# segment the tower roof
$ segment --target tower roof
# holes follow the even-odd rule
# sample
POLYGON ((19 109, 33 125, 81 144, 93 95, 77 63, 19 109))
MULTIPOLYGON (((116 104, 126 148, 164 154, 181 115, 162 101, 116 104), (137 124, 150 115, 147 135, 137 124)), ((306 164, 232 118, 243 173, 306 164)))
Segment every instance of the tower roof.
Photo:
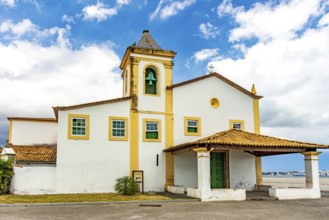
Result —
POLYGON ((143 33, 143 34, 140 40, 136 46, 139 47, 143 48, 156 49, 160 49, 160 50, 162 49, 158 44, 151 36, 152 35, 150 35, 148 30, 144 30, 143 33))

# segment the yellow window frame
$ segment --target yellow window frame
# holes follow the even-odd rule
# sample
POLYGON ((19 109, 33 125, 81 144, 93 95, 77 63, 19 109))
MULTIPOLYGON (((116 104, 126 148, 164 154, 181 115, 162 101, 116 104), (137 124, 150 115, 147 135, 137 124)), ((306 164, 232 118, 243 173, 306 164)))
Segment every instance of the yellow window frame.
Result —
POLYGON ((109 116, 109 138, 108 136, 109 141, 128 141, 128 118, 126 117, 113 116, 109 116), (125 121, 125 136, 119 137, 115 136, 114 137, 112 132, 113 130, 113 121, 115 121, 116 120, 121 121, 125 121))
POLYGON ((199 117, 185 116, 184 119, 184 135, 187 136, 201 136, 201 118, 199 117), (188 121, 197 121, 197 132, 189 132, 188 129, 188 121))
POLYGON ((234 123, 241 124, 241 130, 244 131, 245 131, 245 121, 243 120, 230 119, 229 122, 229 128, 232 129, 233 129, 233 125, 234 123))
POLYGON ((90 134, 90 116, 85 114, 68 114, 68 139, 81 140, 89 140, 90 134), (72 132, 72 127, 73 125, 72 120, 75 118, 81 118, 85 119, 85 135, 73 135, 72 132))
POLYGON ((161 135, 162 131, 161 126, 161 120, 159 119, 143 119, 143 141, 146 142, 161 142, 161 135), (147 139, 146 136, 146 123, 148 122, 153 122, 158 123, 158 138, 156 139, 147 139))

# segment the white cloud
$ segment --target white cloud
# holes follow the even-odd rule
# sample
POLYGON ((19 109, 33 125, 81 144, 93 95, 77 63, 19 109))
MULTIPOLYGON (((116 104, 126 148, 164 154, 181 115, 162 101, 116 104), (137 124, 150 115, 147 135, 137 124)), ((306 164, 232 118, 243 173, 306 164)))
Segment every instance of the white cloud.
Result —
POLYGON ((101 2, 97 2, 96 5, 89 5, 85 7, 82 9, 83 15, 83 19, 86 20, 92 20, 103 21, 107 19, 112 16, 116 15, 117 13, 117 9, 116 7, 112 8, 108 7, 108 6, 101 2))
POLYGON ((215 38, 219 35, 220 32, 217 27, 213 26, 212 24, 208 22, 209 23, 201 23, 199 27, 199 29, 202 35, 202 37, 206 39, 215 38))
POLYGON ((0 0, 0 6, 1 4, 9 7, 15 7, 16 5, 16 4, 15 0, 0 0))
POLYGON ((121 96, 121 78, 117 70, 120 60, 117 54, 113 51, 111 42, 100 44, 83 45, 79 48, 73 49, 67 44, 70 28, 53 27, 49 29, 38 30, 36 34, 43 35, 43 41, 46 38, 53 38, 53 34, 57 34, 57 41, 47 46, 43 46, 40 42, 23 39, 14 40, 6 44, 0 42, 0 86, 1 90, 0 97, 0 131, 1 139, 4 140, 8 124, 6 117, 11 116, 54 117, 53 112, 51 107, 59 105, 69 105, 93 101, 108 99, 121 96))
POLYGON ((73 17, 65 14, 62 16, 62 21, 65 22, 70 23, 68 24, 75 23, 75 21, 73 17))
POLYGON ((119 5, 126 5, 130 4, 131 1, 129 0, 116 0, 116 3, 119 5))
POLYGON ((255 37, 262 41, 266 41, 275 38, 291 38, 296 36, 296 31, 302 30, 305 24, 310 20, 312 16, 317 16, 321 7, 321 0, 307 0, 309 1, 291 0, 282 1, 277 5, 273 5, 272 0, 264 3, 255 3, 251 9, 246 10, 242 7, 234 8, 229 0, 225 0, 218 8, 218 12, 219 16, 223 16, 225 13, 233 16, 235 21, 238 25, 238 27, 232 30, 229 40, 233 42, 245 39, 249 39, 255 37))
POLYGON ((241 21, 242 17, 247 18, 243 22, 238 22, 238 27, 232 29, 230 39, 238 40, 243 43, 232 46, 243 50, 243 57, 235 59, 229 57, 211 61, 215 68, 229 78, 246 88, 250 89, 255 82, 257 91, 265 97, 261 100, 262 133, 300 140, 328 144, 329 116, 329 90, 328 86, 329 78, 328 70, 329 66, 329 27, 327 23, 328 16, 320 12, 320 1, 282 1, 279 5, 257 4, 247 10, 235 14, 235 19, 241 21), (252 45, 243 42, 250 36, 256 36, 258 40, 252 45), (282 21, 282 30, 280 31, 276 20, 282 21), (267 20, 269 28, 261 29, 267 20), (295 37, 283 37, 284 34, 295 37), (257 22, 261 26, 254 26, 257 22), (304 31, 297 34, 300 29, 304 31), (313 24, 308 23, 311 19, 313 24), (240 31, 238 36, 236 30, 240 31), (244 16, 239 17, 240 13, 244 16), (274 28, 271 32, 270 27, 274 28))
POLYGON ((214 49, 203 49, 194 53, 193 58, 194 59, 196 63, 202 61, 206 60, 210 58, 218 55, 218 50, 220 49, 216 48, 214 49))
POLYGON ((71 26, 67 24, 65 28, 55 27, 50 28, 41 30, 38 26, 34 24, 28 19, 23 19, 22 21, 15 24, 10 20, 7 20, 0 24, 0 36, 2 35, 3 41, 5 38, 8 42, 15 40, 28 39, 34 42, 39 42, 43 40, 49 40, 55 37, 55 40, 59 46, 70 46, 70 42, 68 38, 70 32, 71 26))
POLYGON ((329 25, 329 13, 326 14, 319 20, 318 25, 320 27, 324 26, 329 25))
POLYGON ((12 34, 16 36, 20 36, 25 34, 29 32, 33 32, 36 30, 36 26, 28 19, 23 19, 22 21, 17 23, 18 24, 13 24, 11 20, 4 21, 0 26, 0 33, 4 33, 7 32, 12 34))
POLYGON ((233 7, 231 0, 223 0, 221 4, 218 6, 217 11, 217 12, 220 17, 225 15, 227 14, 231 14, 233 15, 242 10, 243 10, 243 7, 233 7))
POLYGON ((163 20, 175 15, 180 11, 184 10, 187 7, 191 5, 197 1, 195 0, 184 0, 178 1, 168 0, 170 1, 164 0, 160 0, 160 1, 155 11, 151 14, 150 19, 151 20, 156 19, 154 18, 158 17, 163 20))

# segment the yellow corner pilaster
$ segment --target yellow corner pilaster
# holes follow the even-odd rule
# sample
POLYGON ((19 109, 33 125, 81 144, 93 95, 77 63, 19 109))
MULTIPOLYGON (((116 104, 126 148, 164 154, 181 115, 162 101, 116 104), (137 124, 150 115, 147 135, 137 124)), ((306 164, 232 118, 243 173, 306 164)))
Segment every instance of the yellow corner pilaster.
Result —
POLYGON ((132 175, 132 171, 135 170, 139 170, 139 126, 139 114, 131 110, 130 115, 130 175, 132 175))
POLYGON ((8 143, 12 143, 12 133, 13 121, 11 120, 9 120, 9 124, 8 139, 8 143))
POLYGON ((253 99, 253 106, 254 122, 254 131, 256 134, 260 134, 260 119, 259 104, 259 100, 257 99, 253 99))
POLYGON ((134 57, 130 57, 131 76, 130 93, 132 97, 131 101, 130 120, 130 171, 130 175, 132 175, 132 171, 135 170, 139 170, 139 134, 140 136, 139 129, 139 123, 138 102, 138 68, 139 60, 134 57))
MULTIPOLYGON (((254 98, 253 101, 253 106, 254 124, 254 133, 259 134, 260 134, 260 119, 259 104, 259 100, 254 98)), ((255 157, 256 178, 256 183, 257 185, 261 185, 263 184, 262 177, 262 158, 260 157, 255 157)), ((253 84, 251 91, 253 94, 257 94, 255 86, 253 84)))
MULTIPOLYGON (((169 148, 173 146, 174 144, 174 126, 173 119, 174 121, 173 114, 173 97, 172 90, 166 90, 165 95, 165 138, 165 148, 169 148)), ((165 187, 166 189, 168 185, 174 185, 174 158, 173 154, 168 152, 167 154, 166 152, 166 180, 165 187)), ((166 86, 168 86, 172 85, 172 71, 173 63, 171 62, 166 62, 165 64, 164 62, 165 68, 165 75, 166 73, 165 80, 166 86)))

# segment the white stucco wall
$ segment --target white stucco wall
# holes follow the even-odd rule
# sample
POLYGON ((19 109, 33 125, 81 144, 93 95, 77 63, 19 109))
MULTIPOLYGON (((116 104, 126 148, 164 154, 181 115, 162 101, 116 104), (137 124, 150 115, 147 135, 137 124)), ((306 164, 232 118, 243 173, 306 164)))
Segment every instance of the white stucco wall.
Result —
POLYGON ((237 150, 230 150, 229 154, 229 158, 230 182, 230 188, 237 189, 243 189, 252 190, 254 187, 256 183, 255 159, 253 155, 237 150))
POLYGON ((15 174, 12 181, 11 188, 12 193, 17 194, 51 194, 55 193, 55 172, 56 168, 55 165, 16 165, 14 168, 14 172, 15 174))
POLYGON ((215 133, 229 129, 229 119, 240 120, 244 120, 245 124, 245 130, 253 132, 254 131, 253 110, 253 99, 230 85, 215 77, 211 77, 206 79, 179 87, 174 88, 173 93, 174 128, 175 134, 175 145, 200 138, 200 136, 184 136, 184 116, 201 117, 201 136, 205 137, 215 133), (220 102, 220 107, 216 109, 211 107, 210 102, 211 98, 217 98, 220 102))
POLYGON ((178 186, 181 186, 193 188, 197 188, 198 186, 197 165, 197 163, 196 152, 192 151, 191 152, 176 154, 174 156, 174 184, 178 186))
POLYGON ((22 145, 45 144, 54 144, 56 143, 57 135, 57 123, 55 122, 48 122, 32 121, 12 120, 12 128, 11 143, 15 145, 22 145))
POLYGON ((139 169, 144 171, 144 191, 163 191, 165 182, 165 153, 163 152, 165 145, 165 115, 145 114, 140 114, 139 117, 139 169), (143 139, 144 132, 143 127, 143 119, 154 119, 161 120, 161 142, 144 142, 143 139), (157 153, 159 156, 159 166, 156 165, 156 157, 157 153))
MULTIPOLYGON (((129 117, 130 100, 121 102, 114 103, 59 112, 58 131, 57 159, 56 178, 56 189, 57 193, 80 193, 103 192, 114 192, 115 180, 120 177, 130 175, 130 143, 128 137, 128 141, 108 141, 109 127, 109 116, 129 117), (68 113, 73 114, 86 114, 90 116, 90 136, 89 140, 76 140, 68 139, 68 113)), ((129 130, 128 135, 129 138, 129 130)))

